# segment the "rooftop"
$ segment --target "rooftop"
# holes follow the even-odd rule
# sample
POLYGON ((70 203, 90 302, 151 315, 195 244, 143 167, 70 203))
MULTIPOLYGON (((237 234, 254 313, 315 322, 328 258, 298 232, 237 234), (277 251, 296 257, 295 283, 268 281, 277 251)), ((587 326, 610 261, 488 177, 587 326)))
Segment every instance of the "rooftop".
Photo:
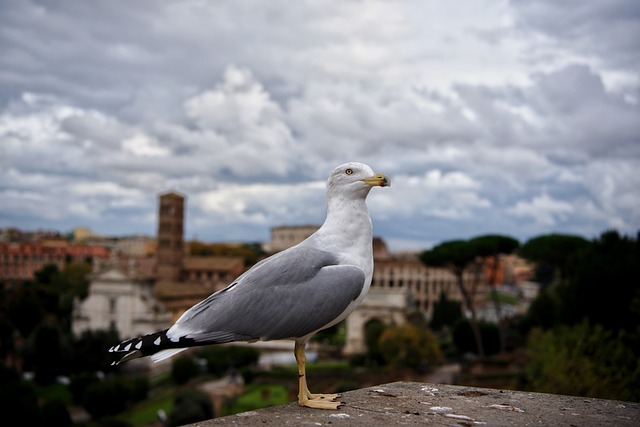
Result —
POLYGON ((626 402, 570 396, 436 384, 409 382, 395 382, 388 384, 345 392, 340 399, 347 404, 336 411, 320 410, 299 407, 296 403, 287 404, 210 420, 192 424, 192 427, 210 427, 222 425, 261 426, 318 426, 323 425, 340 426, 421 425, 446 426, 472 426, 476 425, 507 426, 549 425, 560 426, 640 426, 640 403, 626 402))

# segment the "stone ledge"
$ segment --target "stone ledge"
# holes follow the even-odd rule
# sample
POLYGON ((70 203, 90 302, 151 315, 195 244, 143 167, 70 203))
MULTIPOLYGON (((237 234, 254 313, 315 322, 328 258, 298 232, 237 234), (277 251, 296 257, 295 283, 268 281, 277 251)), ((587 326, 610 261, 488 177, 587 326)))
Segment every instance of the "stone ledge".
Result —
POLYGON ((554 426, 640 426, 640 403, 627 402, 559 395, 412 382, 395 382, 378 386, 355 390, 344 393, 341 399, 346 404, 337 411, 318 410, 300 407, 295 403, 277 406, 196 423, 192 427, 204 427, 224 425, 259 426, 313 426, 322 425, 367 426, 412 425, 459 426, 485 425, 492 426, 526 426, 531 425, 554 426))

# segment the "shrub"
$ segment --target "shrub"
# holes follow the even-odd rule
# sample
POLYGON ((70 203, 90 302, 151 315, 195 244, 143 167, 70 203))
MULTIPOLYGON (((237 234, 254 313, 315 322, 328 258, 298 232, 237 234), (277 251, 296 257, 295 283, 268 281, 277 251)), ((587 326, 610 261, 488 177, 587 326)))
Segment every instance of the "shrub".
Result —
POLYGON ((374 364, 382 364, 385 362, 379 346, 379 341, 380 337, 386 328, 385 324, 380 319, 373 319, 365 324, 365 342, 367 349, 367 354, 366 354, 368 361, 374 364))
POLYGON ((260 353, 256 348, 245 346, 215 346, 199 351, 198 355, 207 361, 207 370, 214 375, 221 376, 231 368, 239 369, 253 365, 258 363, 260 353))
POLYGON ((116 378, 109 378, 103 381, 93 384, 87 388, 84 400, 84 406, 94 419, 98 419, 121 412, 126 409, 130 400, 131 390, 122 379, 116 378))
POLYGON ((41 424, 41 414, 38 405, 37 396, 33 387, 26 383, 20 380, 18 374, 12 369, 0 363, 0 413, 2 413, 2 424, 7 426, 16 425, 23 425, 28 426, 41 424))
POLYGON ((387 362, 393 367, 407 367, 415 369, 425 369, 430 365, 437 363, 441 360, 442 355, 437 338, 429 329, 417 327, 416 325, 410 323, 406 323, 401 326, 391 326, 385 329, 379 339, 379 348, 382 355, 387 362))
POLYGON ((168 426, 179 426, 196 422, 210 419, 214 417, 213 407, 209 396, 205 393, 197 390, 183 389, 178 392, 175 397, 173 409, 169 415, 168 426))
POLYGON ((42 406, 42 416, 43 420, 46 420, 46 425, 53 427, 69 427, 73 424, 69 413, 63 401, 59 399, 55 399, 47 402, 42 406))
POLYGON ((191 379, 197 375, 199 371, 198 366, 196 362, 192 357, 188 356, 182 356, 175 360, 172 366, 171 374, 173 381, 177 384, 181 385, 187 383, 191 379))
MULTIPOLYGON (((468 352, 477 353, 477 347, 469 320, 466 319, 456 322, 453 329, 453 338, 454 344, 459 353, 463 354, 468 352)), ((494 324, 486 322, 479 323, 481 337, 484 349, 485 355, 490 355, 500 353, 500 339, 498 327, 494 324)))
POLYGON ((141 401, 146 399, 149 391, 150 386, 149 382, 149 378, 145 376, 139 376, 131 379, 130 382, 131 395, 131 399, 135 402, 141 401))
POLYGON ((525 370, 525 378, 527 387, 535 391, 558 394, 563 394, 621 400, 640 401, 640 362, 626 341, 627 336, 624 331, 614 333, 605 329, 600 325, 591 326, 587 320, 575 326, 561 326, 548 331, 537 328, 533 329, 529 337, 527 348, 529 362, 525 370))
POLYGON ((69 385, 69 390, 72 394, 73 402, 78 404, 82 404, 85 395, 88 388, 92 385, 100 382, 99 378, 93 373, 85 372, 73 376, 69 385))

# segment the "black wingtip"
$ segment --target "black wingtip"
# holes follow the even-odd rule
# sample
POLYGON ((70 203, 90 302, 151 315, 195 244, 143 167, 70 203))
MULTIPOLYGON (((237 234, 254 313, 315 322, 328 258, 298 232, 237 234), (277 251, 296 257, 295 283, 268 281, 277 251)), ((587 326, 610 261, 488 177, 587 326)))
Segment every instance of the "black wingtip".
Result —
POLYGON ((166 335, 167 330, 165 330, 126 340, 109 348, 107 351, 115 356, 120 356, 119 359, 114 361, 111 365, 117 365, 130 360, 151 355, 165 349, 175 347, 175 343, 168 339, 166 335))

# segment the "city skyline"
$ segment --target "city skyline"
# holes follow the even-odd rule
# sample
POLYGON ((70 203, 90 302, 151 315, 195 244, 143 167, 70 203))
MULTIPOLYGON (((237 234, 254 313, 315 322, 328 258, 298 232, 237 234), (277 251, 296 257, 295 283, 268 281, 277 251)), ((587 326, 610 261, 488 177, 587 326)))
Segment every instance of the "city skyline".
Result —
POLYGON ((640 225, 640 6, 631 1, 593 1, 578 6, 554 2, 464 1, 457 3, 385 1, 207 3, 198 1, 133 1, 125 6, 109 1, 0 2, 0 228, 69 230, 82 225, 104 235, 156 234, 157 194, 174 190, 186 195, 185 239, 208 241, 268 241, 271 227, 323 223, 325 211, 324 184, 331 169, 347 161, 361 161, 392 178, 390 191, 376 192, 368 200, 376 236, 384 238, 392 251, 426 249, 439 242, 493 233, 507 234, 523 241, 541 234, 562 233, 594 238, 607 229, 635 235, 640 225))

